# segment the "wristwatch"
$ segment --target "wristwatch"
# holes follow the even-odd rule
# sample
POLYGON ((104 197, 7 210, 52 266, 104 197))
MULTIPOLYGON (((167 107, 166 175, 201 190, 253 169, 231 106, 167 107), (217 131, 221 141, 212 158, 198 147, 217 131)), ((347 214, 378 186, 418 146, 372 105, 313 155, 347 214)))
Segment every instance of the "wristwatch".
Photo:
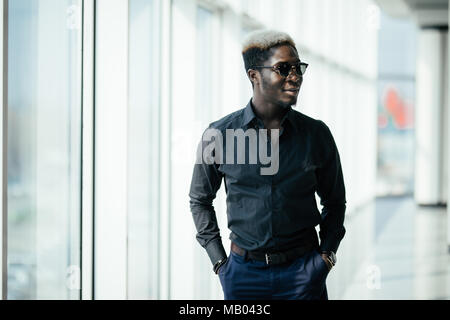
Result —
POLYGON ((220 260, 214 264, 213 269, 214 273, 218 274, 218 271, 223 264, 227 261, 227 258, 225 258, 220 260))
POLYGON ((334 267, 337 261, 336 254, 332 251, 322 251, 321 253, 326 255, 326 257, 328 261, 331 265, 333 267, 334 267))

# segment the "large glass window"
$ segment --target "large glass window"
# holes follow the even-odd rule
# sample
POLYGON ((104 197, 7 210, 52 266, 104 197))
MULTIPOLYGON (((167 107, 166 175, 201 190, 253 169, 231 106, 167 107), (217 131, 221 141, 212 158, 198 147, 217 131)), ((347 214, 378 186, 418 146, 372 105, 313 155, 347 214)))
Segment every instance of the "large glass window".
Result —
POLYGON ((8 105, 8 299, 80 299, 80 260, 81 140, 81 0, 9 0, 8 105))
MULTIPOLYGON (((200 137, 204 129, 208 127, 209 123, 220 118, 219 114, 223 103, 217 99, 220 95, 220 80, 217 76, 223 72, 220 58, 221 50, 220 44, 217 40, 220 26, 220 12, 216 10, 197 5, 196 11, 195 30, 196 43, 195 52, 195 119, 196 131, 199 127, 202 131, 196 132, 196 136, 200 137)), ((195 261, 194 268, 194 285, 193 298, 200 299, 221 298, 220 284, 215 276, 211 271, 211 263, 204 249, 199 246, 195 239, 194 256, 195 261)), ((224 191, 222 190, 218 193, 214 203, 214 207, 221 232, 221 236, 225 247, 228 247, 228 242, 226 222, 223 218, 225 214, 224 209, 225 200, 223 196, 224 191)), ((193 168, 189 165, 189 174, 193 168)), ((226 64, 225 68, 230 67, 226 64)))
POLYGON ((217 69, 212 66, 213 47, 212 49, 213 14, 212 12, 200 6, 197 7, 196 22, 196 105, 196 117, 201 123, 202 128, 211 121, 213 105, 213 99, 212 95, 213 91, 213 70, 217 69))
POLYGON ((159 25, 158 12, 158 1, 146 0, 130 0, 129 5, 129 76, 128 147, 128 266, 127 270, 128 286, 128 299, 158 299, 160 295, 159 290, 159 241, 160 236, 159 225, 159 205, 160 201, 159 182, 159 143, 160 139, 159 88, 159 80, 160 74, 158 60, 159 45, 158 34, 159 25))

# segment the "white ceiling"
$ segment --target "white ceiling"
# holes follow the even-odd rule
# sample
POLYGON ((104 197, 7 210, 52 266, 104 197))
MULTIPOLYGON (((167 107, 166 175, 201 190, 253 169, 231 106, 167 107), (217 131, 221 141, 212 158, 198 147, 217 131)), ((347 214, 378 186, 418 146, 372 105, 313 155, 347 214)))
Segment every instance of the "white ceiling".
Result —
POLYGON ((384 12, 392 16, 397 17, 410 18, 412 19, 421 26, 448 26, 449 17, 448 10, 449 0, 374 0, 384 12))

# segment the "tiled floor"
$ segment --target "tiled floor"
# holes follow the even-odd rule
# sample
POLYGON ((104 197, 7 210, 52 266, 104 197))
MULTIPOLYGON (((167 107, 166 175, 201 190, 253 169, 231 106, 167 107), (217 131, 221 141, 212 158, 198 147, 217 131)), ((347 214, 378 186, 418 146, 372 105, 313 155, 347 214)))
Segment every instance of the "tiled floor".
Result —
POLYGON ((450 256, 447 243, 447 219, 446 208, 438 207, 417 207, 412 198, 391 198, 389 199, 377 199, 375 209, 375 242, 374 247, 370 249, 365 260, 351 282, 346 288, 342 299, 450 299, 450 256))

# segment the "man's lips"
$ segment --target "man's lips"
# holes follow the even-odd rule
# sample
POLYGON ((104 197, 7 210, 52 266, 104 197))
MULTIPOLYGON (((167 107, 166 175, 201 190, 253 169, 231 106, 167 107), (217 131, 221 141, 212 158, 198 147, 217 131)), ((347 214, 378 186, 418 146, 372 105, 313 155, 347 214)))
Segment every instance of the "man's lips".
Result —
POLYGON ((286 89, 282 91, 289 93, 290 94, 297 94, 299 92, 299 88, 290 88, 292 89, 286 89))

